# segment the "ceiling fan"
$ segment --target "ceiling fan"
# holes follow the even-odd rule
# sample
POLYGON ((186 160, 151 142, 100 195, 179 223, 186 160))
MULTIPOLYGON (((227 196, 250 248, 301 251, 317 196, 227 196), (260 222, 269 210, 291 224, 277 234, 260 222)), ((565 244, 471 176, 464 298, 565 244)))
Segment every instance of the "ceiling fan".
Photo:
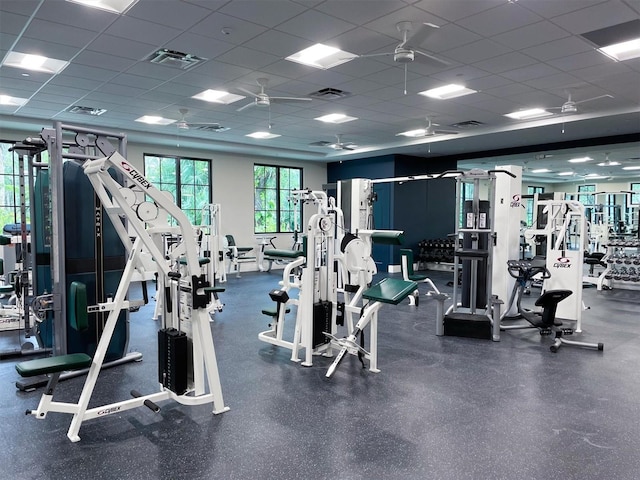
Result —
POLYGON ((259 78, 255 80, 260 89, 260 93, 255 93, 241 87, 237 89, 254 97, 254 101, 241 107, 236 111, 241 111, 253 106, 264 107, 269 107, 271 103, 306 102, 313 100, 307 97, 280 97, 270 96, 265 93, 265 89, 268 83, 268 78, 259 78))
POLYGON ((359 147, 351 142, 342 142, 342 134, 336 134, 337 142, 321 141, 311 143, 308 145, 315 146, 326 147, 331 148, 335 150, 345 150, 350 151, 354 150, 359 147))
POLYGON ((611 94, 606 94, 582 100, 578 101, 573 101, 571 92, 566 92, 568 97, 566 102, 561 105, 562 106, 548 108, 548 110, 560 110, 560 114, 569 114, 578 113, 578 105, 584 103, 593 101, 604 98, 614 98, 611 94))
POLYGON ((176 124, 177 128, 181 130, 185 130, 194 129, 218 132, 229 130, 229 127, 224 127, 218 123, 191 123, 186 120, 189 110, 186 108, 180 108, 179 110, 181 117, 176 124))
POLYGON ((407 70, 407 64, 416 61, 442 67, 451 65, 450 63, 432 54, 423 51, 418 48, 422 45, 427 38, 439 29, 439 26, 429 23, 421 23, 420 25, 410 37, 409 34, 412 30, 412 21, 401 21, 396 24, 396 29, 402 34, 402 42, 396 46, 393 52, 360 55, 355 58, 365 58, 383 56, 393 56, 393 61, 404 65, 405 76, 404 79, 404 94, 406 94, 407 70))
POLYGON ((422 128, 396 134, 396 136, 405 136, 417 138, 418 137, 426 137, 440 135, 458 134, 458 131, 452 130, 436 129, 439 125, 432 122, 431 117, 426 117, 426 124, 424 128, 422 128))

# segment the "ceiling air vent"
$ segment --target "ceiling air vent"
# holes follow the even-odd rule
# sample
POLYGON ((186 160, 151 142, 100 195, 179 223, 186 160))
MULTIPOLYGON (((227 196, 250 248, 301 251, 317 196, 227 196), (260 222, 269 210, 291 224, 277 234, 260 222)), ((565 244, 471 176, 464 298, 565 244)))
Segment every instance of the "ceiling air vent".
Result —
POLYGON ((195 130, 207 132, 223 132, 229 130, 229 127, 225 127, 221 125, 201 125, 203 126, 198 126, 194 128, 191 128, 191 130, 195 130))
POLYGON ((335 100, 339 99, 344 98, 350 95, 350 93, 338 89, 332 88, 324 88, 312 93, 308 95, 311 97, 327 100, 335 100))
POLYGON ((152 63, 159 64, 170 67, 182 69, 184 70, 189 69, 198 64, 206 60, 207 59, 193 55, 167 49, 160 49, 145 59, 152 63))
POLYGON ((467 128, 480 126, 485 124, 483 122, 472 120, 468 120, 470 121, 465 121, 452 124, 449 126, 456 128, 463 128, 461 129, 467 128))
POLYGON ((108 110, 99 108, 92 107, 80 106, 76 105, 68 108, 66 112, 77 114, 96 116, 98 116, 103 114, 108 110))

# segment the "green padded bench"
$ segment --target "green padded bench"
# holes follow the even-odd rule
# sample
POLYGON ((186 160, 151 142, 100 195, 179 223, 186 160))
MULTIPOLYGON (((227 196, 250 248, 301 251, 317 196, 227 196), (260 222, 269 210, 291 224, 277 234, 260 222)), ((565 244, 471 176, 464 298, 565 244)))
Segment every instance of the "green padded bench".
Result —
POLYGON ((31 377, 39 375, 44 375, 86 368, 91 365, 92 359, 90 356, 84 353, 71 354, 27 361, 18 363, 15 367, 18 373, 23 377, 31 377))
POLYGON ((11 244, 12 238, 9 236, 4 235, 0 235, 0 246, 8 245, 11 244))
MULTIPOLYGON (((277 309, 268 309, 266 308, 261 310, 262 314, 272 317, 276 317, 277 315, 277 309)), ((285 311, 285 313, 289 313, 290 312, 290 308, 288 306, 285 311)))
POLYGON ((416 282, 412 281, 407 281, 394 278, 386 278, 363 292, 363 298, 377 302, 397 305, 401 302, 417 288, 416 282))
MULTIPOLYGON (((211 259, 207 257, 199 257, 198 262, 199 260, 199 265, 202 266, 210 263, 211 259)), ((186 265, 187 263, 187 261, 185 257, 181 257, 178 262, 182 265, 186 265)))
POLYGON ((377 244, 384 245, 402 245, 404 238, 403 232, 399 231, 375 231, 371 236, 372 242, 377 244))
POLYGON ((274 249, 269 249, 264 252, 265 259, 273 258, 282 259, 295 259, 299 257, 304 255, 303 251, 296 250, 274 249))

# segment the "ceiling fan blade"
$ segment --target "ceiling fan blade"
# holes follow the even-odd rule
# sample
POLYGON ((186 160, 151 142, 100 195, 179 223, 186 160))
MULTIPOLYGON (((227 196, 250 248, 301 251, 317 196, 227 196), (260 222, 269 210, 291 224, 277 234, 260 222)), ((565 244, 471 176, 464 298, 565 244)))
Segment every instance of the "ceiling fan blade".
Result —
POLYGON ((330 142, 326 141, 317 141, 309 144, 311 146, 328 147, 326 146, 334 145, 330 142))
POLYGON ((205 126, 220 126, 220 124, 218 123, 213 122, 209 123, 188 123, 187 125, 190 127, 196 127, 194 128, 205 126))
POLYGON ((356 145, 352 144, 350 145, 342 145, 340 148, 344 150, 354 151, 357 147, 356 145))
POLYGON ((599 99, 606 98, 615 98, 611 95, 609 94, 606 94, 598 96, 595 97, 574 102, 575 104, 579 104, 592 101, 599 99))
POLYGON ((251 107, 255 106, 256 104, 255 102, 251 102, 251 103, 245 105, 237 109, 236 111, 239 112, 251 107))
POLYGON ((414 50, 414 53, 419 55, 414 57, 416 61, 423 63, 430 64, 434 64, 440 66, 449 66, 452 64, 447 61, 435 56, 419 50, 414 50))
POLYGON ((414 47, 418 47, 432 34, 440 28, 434 24, 428 23, 422 23, 420 27, 416 30, 414 34, 404 42, 400 44, 400 47, 409 48, 414 47))
POLYGON ((255 93, 248 90, 242 87, 237 87, 237 89, 252 96, 256 98, 259 98, 259 96, 255 93))
POLYGON ((359 55, 355 58, 368 58, 372 57, 389 56, 394 55, 394 52, 387 52, 385 53, 367 54, 361 55, 359 55))
POLYGON ((310 98, 294 97, 275 97, 269 96, 269 100, 272 102, 280 103, 285 102, 303 102, 312 101, 312 99, 310 98))
POLYGON ((457 134, 460 132, 449 130, 434 130, 433 133, 439 135, 453 134, 457 134))

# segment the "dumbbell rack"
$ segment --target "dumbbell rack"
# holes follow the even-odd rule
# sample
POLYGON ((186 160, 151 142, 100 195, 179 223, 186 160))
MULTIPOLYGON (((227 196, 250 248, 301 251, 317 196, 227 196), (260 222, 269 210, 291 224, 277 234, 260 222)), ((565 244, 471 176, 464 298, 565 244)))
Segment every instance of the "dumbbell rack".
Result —
POLYGON ((607 245, 607 251, 603 259, 607 266, 604 272, 600 275, 597 286, 598 290, 602 290, 605 287, 610 289, 617 288, 635 290, 640 290, 640 240, 611 240, 607 245))
POLYGON ((440 239, 423 240, 418 243, 419 248, 418 261, 419 266, 418 270, 428 269, 429 270, 436 270, 453 271, 454 261, 454 253, 456 244, 456 240, 452 238, 440 239))

